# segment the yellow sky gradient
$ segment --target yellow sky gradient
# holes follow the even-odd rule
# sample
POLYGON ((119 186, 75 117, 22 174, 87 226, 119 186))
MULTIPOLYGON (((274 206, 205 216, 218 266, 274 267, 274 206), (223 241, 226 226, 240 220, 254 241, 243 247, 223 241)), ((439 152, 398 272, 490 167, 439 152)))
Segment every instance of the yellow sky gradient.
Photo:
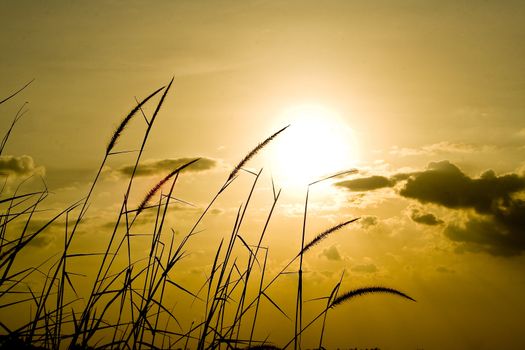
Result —
MULTIPOLYGON (((149 136, 130 203, 137 205, 147 190, 186 158, 202 157, 200 167, 182 174, 175 195, 194 206, 180 204, 166 223, 180 236, 185 234, 235 166, 256 145, 288 123, 286 111, 301 106, 321 106, 327 112, 319 116, 351 130, 352 139, 332 145, 325 153, 300 158, 315 164, 352 144, 347 159, 335 158, 334 169, 356 168, 358 172, 311 186, 307 222, 307 241, 330 226, 358 216, 360 220, 323 241, 305 257, 305 300, 328 295, 344 271, 343 290, 372 285, 396 287, 416 299, 417 303, 382 295, 356 299, 329 312, 324 344, 326 348, 435 349, 525 349, 522 320, 525 309, 525 258, 525 152, 525 60, 525 4, 519 1, 204 1, 78 1, 6 1, 1 10, 0 100, 34 78, 28 89, 0 106, 0 127, 6 131, 22 102, 28 101, 28 112, 17 124, 0 159, 0 171, 11 175, 6 189, 14 192, 17 182, 35 173, 43 176, 52 194, 44 206, 54 214, 85 196, 113 131, 135 103, 174 77, 174 82, 149 136)), ((174 276, 195 293, 208 276, 220 238, 229 237, 239 206, 245 202, 254 176, 244 171, 215 204, 188 248, 189 254, 174 276)), ((135 152, 112 156, 104 168, 74 250, 103 251, 109 230, 116 219, 135 152)), ((274 184, 283 190, 264 241, 269 248, 268 271, 275 274, 299 251, 306 188, 291 188, 284 181, 274 184)), ((241 231, 244 238, 254 245, 272 205, 272 172, 279 172, 272 160, 289 141, 286 130, 247 164, 252 172, 264 168, 241 231)), ((269 304, 263 307, 256 335, 283 346, 293 335, 293 324, 269 304)), ((34 264, 62 248, 61 220, 30 248, 23 263, 34 264)), ((289 274, 269 291, 293 320, 296 280, 289 274)), ((118 151, 137 150, 146 123, 139 114, 131 123, 117 144, 118 151)), ((198 303, 191 307, 188 296, 173 294, 185 328, 200 317, 198 303)), ((150 209, 136 226, 139 233, 149 230, 155 215, 150 209)), ((303 348, 318 346, 318 327, 303 336, 303 348)), ((312 318, 324 300, 306 303, 305 320, 312 318)), ((78 264, 89 278, 77 282, 88 290, 91 266, 78 264)), ((136 258, 147 251, 139 237, 134 247, 136 258)), ((329 136, 314 137, 310 144, 328 143, 329 136)), ((155 101, 144 108, 149 116, 154 111, 155 101)), ((40 186, 38 178, 27 186, 40 186)), ((25 316, 18 313, 15 324, 25 316)))

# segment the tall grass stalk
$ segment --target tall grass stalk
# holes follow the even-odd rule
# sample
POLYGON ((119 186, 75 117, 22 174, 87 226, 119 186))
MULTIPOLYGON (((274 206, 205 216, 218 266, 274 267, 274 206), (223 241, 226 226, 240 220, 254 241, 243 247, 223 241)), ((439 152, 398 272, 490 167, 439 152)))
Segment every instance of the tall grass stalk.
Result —
MULTIPOLYGON (((321 317, 325 315, 329 309, 333 308, 342 304, 356 297, 371 294, 380 294, 382 293, 389 294, 403 298, 415 302, 416 300, 404 293, 392 288, 375 286, 373 287, 369 287, 359 288, 352 290, 348 291, 337 297, 333 299, 323 311, 316 316, 290 340, 282 349, 285 349, 293 343, 295 344, 296 338, 312 325, 321 317)), ((337 289, 339 288, 337 285, 337 289)))
MULTIPOLYGON (((285 347, 302 348, 302 334, 322 317, 318 346, 322 348, 329 310, 335 309, 358 296, 382 293, 414 300, 403 292, 385 287, 357 288, 339 295, 343 275, 326 298, 326 307, 303 328, 304 283, 303 265, 306 254, 331 235, 357 220, 351 219, 326 229, 306 243, 309 198, 312 185, 355 171, 337 173, 310 183, 306 188, 301 234, 301 246, 280 271, 269 279, 270 250, 265 242, 281 193, 272 181, 273 200, 263 223, 254 238, 246 233, 250 227, 247 222, 262 173, 244 169, 245 165, 288 127, 282 128, 261 142, 244 156, 190 226, 188 232, 177 239, 173 228, 166 232, 167 219, 174 208, 174 202, 189 204, 174 194, 180 176, 196 159, 170 171, 149 190, 138 204, 131 203, 137 171, 153 126, 173 83, 172 79, 167 85, 157 89, 136 104, 121 121, 109 141, 97 172, 84 197, 51 217, 34 230, 33 225, 49 193, 46 186, 40 191, 22 192, 23 180, 13 193, 0 200, 0 309, 28 306, 31 314, 27 323, 14 328, 0 322, 0 326, 10 335, 6 338, 0 336, 0 344, 14 344, 18 341, 51 349, 86 349, 90 347, 109 349, 173 348, 178 347, 203 349, 278 349, 266 338, 258 339, 261 317, 265 317, 263 303, 276 310, 294 327, 293 336, 285 347), (93 194, 109 158, 130 151, 114 149, 132 119, 140 112, 146 125, 134 159, 134 166, 125 188, 117 215, 102 252, 73 252, 71 247, 87 214, 93 194), (209 274, 197 293, 176 278, 181 263, 188 254, 190 240, 201 231, 201 223, 222 194, 241 176, 241 169, 253 177, 238 209, 228 235, 220 239, 209 274), (31 243, 60 219, 65 219, 58 253, 34 267, 19 268, 17 264, 31 243), (293 306, 281 305, 273 298, 271 289, 282 276, 297 273, 297 293, 295 299, 295 319, 291 315, 293 306), (75 279, 82 275, 74 271, 78 259, 99 259, 95 269, 96 273, 87 291, 80 290, 75 279), (191 298, 191 306, 202 308, 201 318, 192 320, 189 328, 173 304, 173 293, 191 298), (151 227, 146 233, 137 232, 137 218, 146 219, 146 212, 152 214, 151 227), (151 117, 146 116, 143 107, 160 95, 151 117), (35 276, 41 276, 42 286, 36 291, 27 280, 35 276), (134 247, 144 243, 137 237, 148 237, 144 254, 137 253, 134 247), (24 223, 14 239, 8 231, 20 220, 24 223), (298 270, 288 271, 298 262, 298 270)), ((1 154, 16 124, 25 113, 25 103, 18 111, 0 145, 1 154)), ((6 179, 0 189, 0 197, 9 189, 6 179)), ((29 83, 1 102, 6 102, 24 89, 29 83)))
MULTIPOLYGON (((71 348, 75 345, 79 335, 79 331, 88 321, 88 315, 91 313, 95 303, 100 298, 96 296, 100 289, 103 281, 107 275, 116 255, 114 253, 108 267, 105 264, 114 240, 123 214, 129 203, 127 203, 132 186, 134 177, 152 127, 173 82, 173 77, 166 88, 165 88, 160 100, 157 105, 153 114, 150 119, 145 132, 143 138, 127 187, 119 214, 101 263, 96 276, 92 291, 87 301, 86 306, 79 321, 78 328, 71 340, 69 347, 71 348), (105 266, 106 268, 105 273, 103 273, 105 266)), ((104 164, 108 155, 123 129, 129 121, 129 119, 144 105, 139 103, 138 108, 134 108, 124 119, 114 134, 107 148, 103 163, 104 164)), ((159 88, 147 97, 148 100, 155 94, 163 89, 159 88)), ((86 346, 88 339, 83 336, 82 346, 86 346)), ((101 170, 101 166, 96 178, 97 180, 101 170)))
POLYGON ((242 167, 260 151, 277 136, 290 126, 291 125, 289 125, 285 127, 276 132, 260 143, 245 156, 235 167, 230 174, 228 178, 228 180, 232 180, 237 174, 242 167))

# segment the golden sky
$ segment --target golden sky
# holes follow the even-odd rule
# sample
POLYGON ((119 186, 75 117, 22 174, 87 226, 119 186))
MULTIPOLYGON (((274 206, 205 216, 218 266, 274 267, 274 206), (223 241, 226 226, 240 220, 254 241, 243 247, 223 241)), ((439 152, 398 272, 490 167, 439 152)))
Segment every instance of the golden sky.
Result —
MULTIPOLYGON (((5 1, 0 10, 0 100, 35 77, 35 81, 14 99, 0 105, 1 127, 5 130, 24 101, 29 112, 17 124, 0 159, 0 172, 11 174, 8 187, 33 174, 42 175, 52 193, 45 207, 56 212, 85 196, 113 131, 137 101, 174 78, 173 85, 154 125, 144 153, 132 202, 138 203, 147 189, 188 158, 203 157, 195 168, 182 174, 177 196, 195 207, 182 206, 168 221, 174 231, 184 233, 245 154, 271 134, 291 122, 290 126, 247 164, 252 171, 264 168, 243 233, 254 244, 272 203, 272 175, 282 192, 265 241, 269 248, 269 271, 276 272, 299 251, 306 180, 353 167, 359 172, 311 187, 306 239, 330 226, 358 216, 362 219, 323 241, 305 259, 306 298, 326 296, 345 270, 344 289, 381 284, 400 289, 417 300, 417 304, 387 296, 371 296, 350 302, 328 314, 325 347, 378 347, 382 349, 525 349, 523 325, 525 282, 525 104, 523 94, 525 87, 525 3, 518 1, 222 1, 186 1, 5 1)), ((192 246, 178 280, 197 290, 213 261, 214 250, 231 229, 239 206, 244 202, 254 177, 244 171, 218 202, 192 246)), ((113 155, 104 168, 100 185, 96 190, 76 249, 102 249, 108 225, 115 221, 135 153, 113 155)), ((293 324, 269 306, 257 334, 282 345, 288 341, 293 324)), ((31 263, 60 249, 59 227, 50 229, 26 259, 31 263)), ((118 151, 137 150, 145 125, 140 115, 134 119, 117 145, 118 151)), ((271 291, 293 316, 294 280, 288 277, 271 291)), ((304 347, 317 347, 317 332, 303 336, 304 347)), ((189 308, 180 320, 189 323, 196 317, 189 308)), ((154 112, 154 103, 146 106, 146 114, 154 112)))

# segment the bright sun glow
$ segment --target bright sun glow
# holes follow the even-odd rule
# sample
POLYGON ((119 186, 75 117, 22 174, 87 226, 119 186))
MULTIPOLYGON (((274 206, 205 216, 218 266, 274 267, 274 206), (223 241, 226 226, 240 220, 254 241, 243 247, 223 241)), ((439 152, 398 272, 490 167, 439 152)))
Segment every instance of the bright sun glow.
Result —
POLYGON ((334 112, 321 106, 313 105, 305 105, 287 109, 282 116, 282 120, 291 126, 275 140, 272 155, 272 171, 280 186, 291 188, 303 187, 312 182, 329 175, 355 167, 357 162, 358 156, 355 137, 351 128, 334 112))

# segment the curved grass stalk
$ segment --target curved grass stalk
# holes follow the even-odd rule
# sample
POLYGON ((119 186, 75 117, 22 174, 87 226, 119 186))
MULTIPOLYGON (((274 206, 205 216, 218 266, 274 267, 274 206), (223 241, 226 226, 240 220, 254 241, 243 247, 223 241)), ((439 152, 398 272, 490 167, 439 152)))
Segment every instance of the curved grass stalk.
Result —
POLYGON ((260 143, 241 160, 232 171, 228 177, 228 181, 234 178, 242 167, 252 158, 262 149, 278 135, 290 126, 291 125, 288 125, 273 134, 262 142, 260 143))
POLYGON ((330 309, 342 304, 347 301, 356 297, 371 294, 379 294, 384 293, 393 295, 401 297, 405 299, 410 300, 415 302, 416 300, 404 293, 392 288, 375 286, 373 287, 369 287, 359 288, 345 292, 340 296, 334 299, 332 303, 320 313, 315 317, 303 328, 299 332, 299 334, 297 334, 282 348, 285 349, 292 344, 296 342, 296 338, 300 335, 314 323, 330 309))

